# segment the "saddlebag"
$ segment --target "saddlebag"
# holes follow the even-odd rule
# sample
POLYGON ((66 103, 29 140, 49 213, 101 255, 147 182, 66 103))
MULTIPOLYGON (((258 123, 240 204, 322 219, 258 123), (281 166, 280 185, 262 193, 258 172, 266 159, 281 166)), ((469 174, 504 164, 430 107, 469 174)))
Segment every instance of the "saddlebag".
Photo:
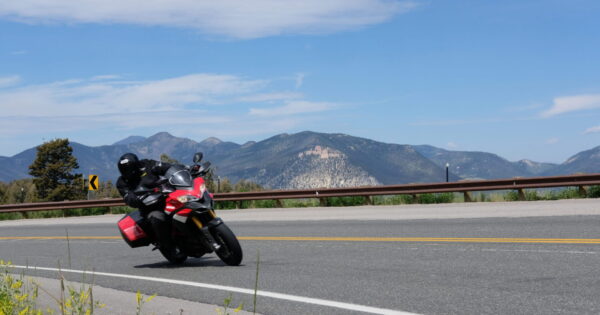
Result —
POLYGON ((144 226, 145 228, 147 224, 146 218, 142 217, 139 211, 134 211, 124 216, 118 223, 118 227, 123 238, 129 246, 133 248, 150 245, 151 239, 148 235, 144 230, 144 226))

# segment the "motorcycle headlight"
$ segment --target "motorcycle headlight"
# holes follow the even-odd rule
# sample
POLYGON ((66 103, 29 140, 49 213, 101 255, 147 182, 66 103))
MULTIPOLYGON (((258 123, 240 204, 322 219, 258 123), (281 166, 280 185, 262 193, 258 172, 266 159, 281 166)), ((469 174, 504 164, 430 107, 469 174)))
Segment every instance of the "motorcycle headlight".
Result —
POLYGON ((191 195, 185 195, 177 198, 178 201, 182 203, 192 202, 193 201, 197 201, 199 198, 195 196, 191 195))

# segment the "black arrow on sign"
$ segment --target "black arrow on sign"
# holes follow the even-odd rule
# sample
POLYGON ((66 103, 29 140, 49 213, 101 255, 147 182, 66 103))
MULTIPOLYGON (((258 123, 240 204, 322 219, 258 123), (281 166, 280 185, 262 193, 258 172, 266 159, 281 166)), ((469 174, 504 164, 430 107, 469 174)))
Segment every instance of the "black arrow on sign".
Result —
POLYGON ((90 181, 90 186, 91 186, 93 190, 97 190, 98 189, 96 185, 97 180, 97 176, 95 175, 93 176, 92 177, 90 181))

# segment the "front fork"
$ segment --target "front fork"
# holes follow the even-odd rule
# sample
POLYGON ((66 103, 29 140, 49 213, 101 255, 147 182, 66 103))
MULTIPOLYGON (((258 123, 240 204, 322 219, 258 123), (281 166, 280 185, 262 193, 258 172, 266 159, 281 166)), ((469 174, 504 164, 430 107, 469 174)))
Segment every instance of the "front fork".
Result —
POLYGON ((194 223, 203 234, 205 237, 209 245, 212 249, 213 251, 217 251, 222 247, 216 241, 210 232, 209 228, 213 228, 223 223, 223 221, 212 213, 214 218, 209 222, 207 226, 204 226, 198 218, 194 217, 191 218, 194 223))

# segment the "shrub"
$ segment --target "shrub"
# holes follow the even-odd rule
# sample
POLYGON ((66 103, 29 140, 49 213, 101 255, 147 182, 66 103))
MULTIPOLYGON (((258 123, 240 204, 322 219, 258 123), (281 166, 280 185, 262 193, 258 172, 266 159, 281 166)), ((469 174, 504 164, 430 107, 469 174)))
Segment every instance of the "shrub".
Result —
POLYGON ((352 196, 350 197, 334 197, 324 198, 324 206, 352 206, 363 205, 367 203, 365 197, 359 196, 352 196))
POLYGON ((447 203, 451 203, 454 199, 454 194, 450 193, 440 193, 438 194, 423 194, 418 196, 418 202, 422 204, 430 204, 447 203))
POLYGON ((600 186, 593 186, 588 189, 587 196, 589 198, 600 198, 600 186))

